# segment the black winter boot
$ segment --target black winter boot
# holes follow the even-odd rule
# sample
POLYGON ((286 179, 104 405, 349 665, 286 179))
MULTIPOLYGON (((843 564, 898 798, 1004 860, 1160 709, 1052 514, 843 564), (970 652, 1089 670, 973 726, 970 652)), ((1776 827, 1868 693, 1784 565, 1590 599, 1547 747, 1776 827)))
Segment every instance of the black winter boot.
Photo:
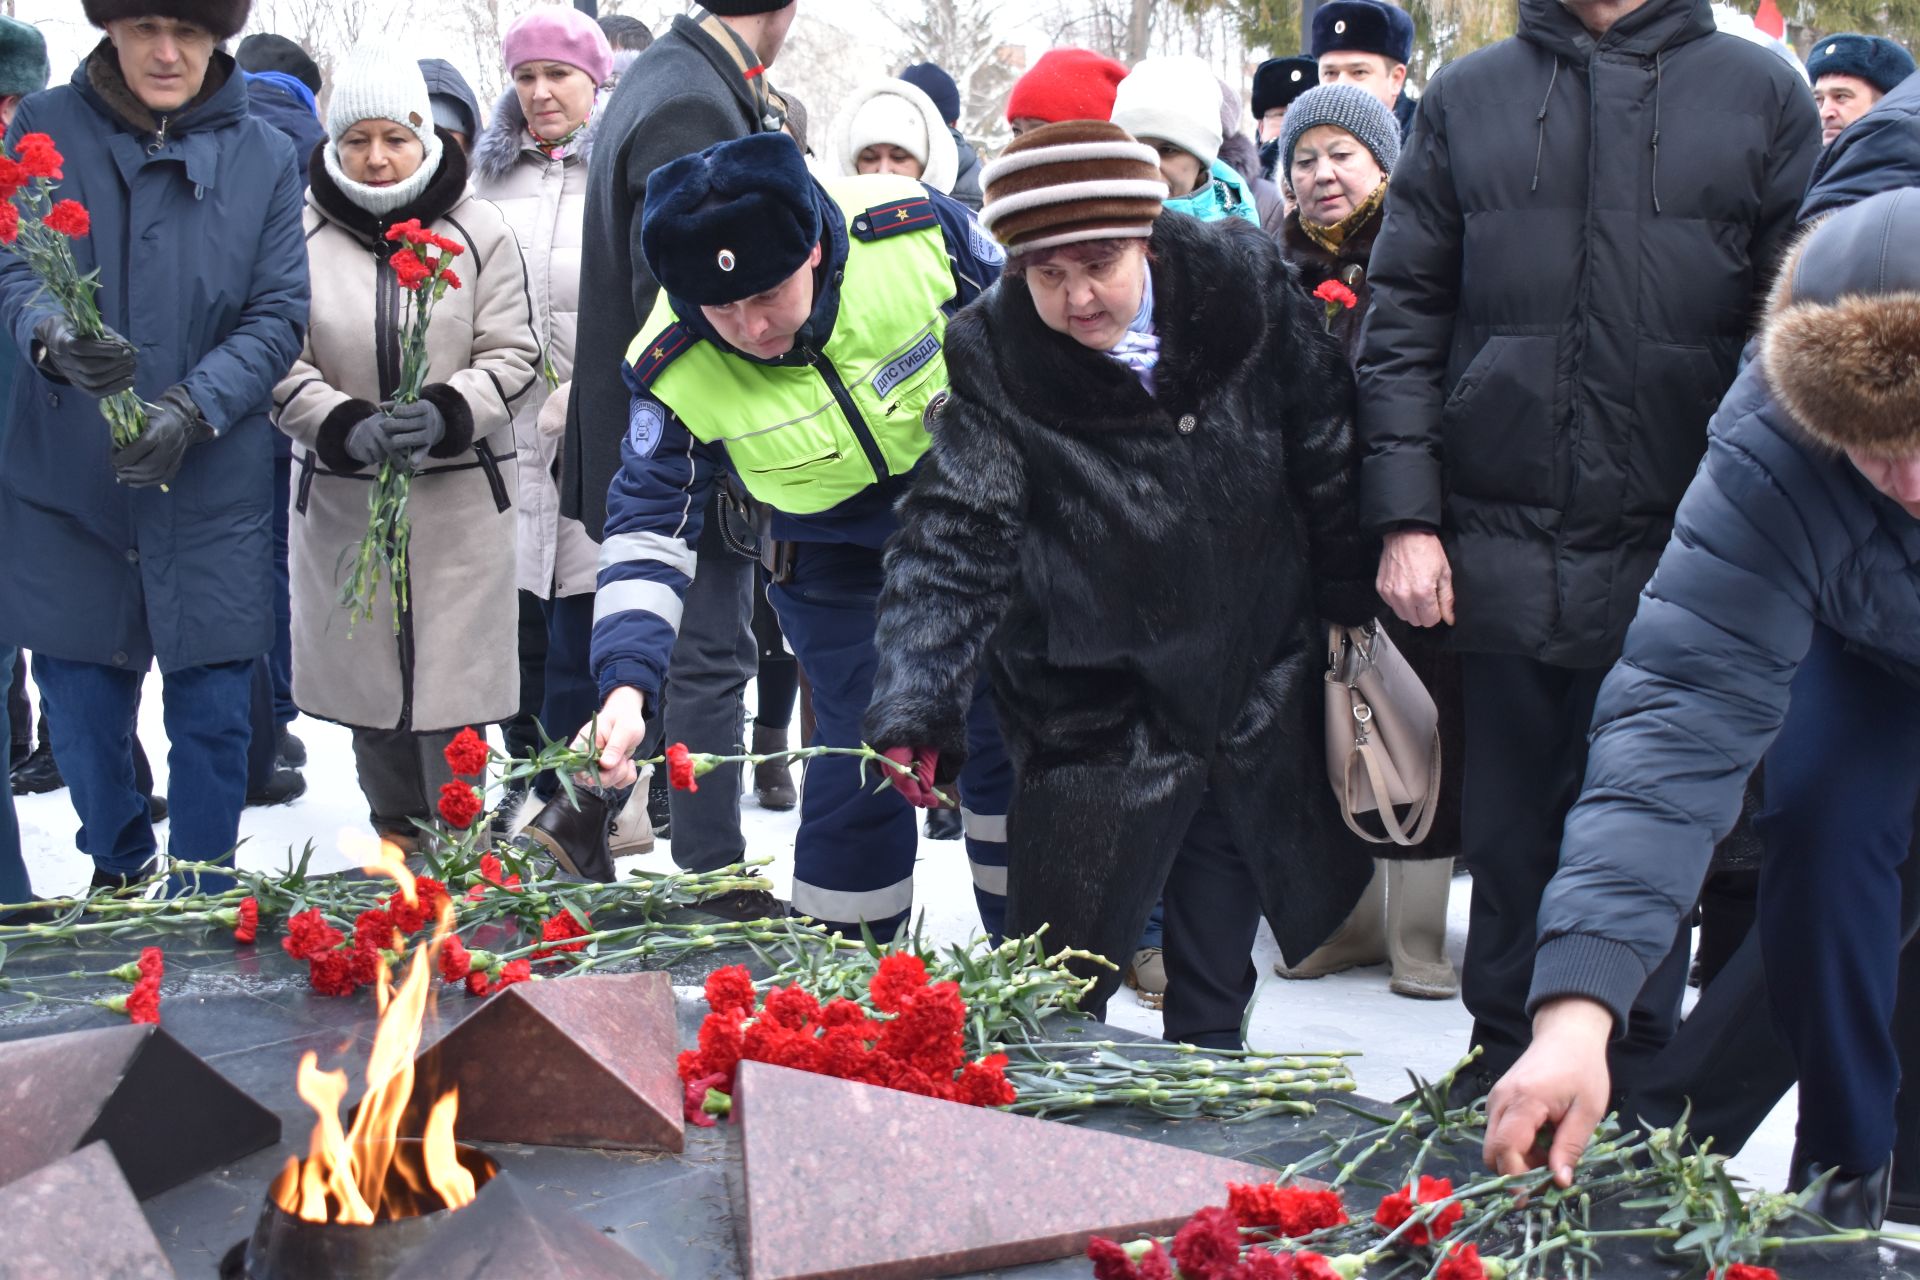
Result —
MULTIPOLYGON (((757 801, 762 808, 773 811, 788 811, 794 807, 797 797, 788 761, 782 759, 763 762, 754 767, 753 785, 757 801)), ((771 728, 756 723, 753 728, 752 755, 769 755, 784 752, 787 748, 787 729, 771 728)))
MULTIPOLYGON (((1819 1183, 1804 1206, 1804 1212, 1841 1231, 1881 1229, 1887 1215, 1892 1179, 1892 1160, 1865 1174, 1851 1172, 1800 1158, 1796 1150, 1789 1181, 1789 1192, 1800 1193, 1819 1183)), ((1783 1225, 1782 1235, 1801 1236, 1827 1234, 1815 1223, 1801 1220, 1783 1225)))
POLYGON ((43 742, 27 759, 10 771, 10 785, 13 795, 44 794, 62 789, 66 785, 49 746, 43 742))
POLYGON ((925 833, 928 839, 945 841, 962 839, 963 834, 962 816, 957 808, 944 808, 928 809, 925 821, 925 833))
POLYGON ((576 787, 577 809, 563 794, 548 802, 521 833, 536 842, 567 874, 599 883, 612 883, 617 878, 608 839, 611 816, 606 799, 590 789, 576 787))

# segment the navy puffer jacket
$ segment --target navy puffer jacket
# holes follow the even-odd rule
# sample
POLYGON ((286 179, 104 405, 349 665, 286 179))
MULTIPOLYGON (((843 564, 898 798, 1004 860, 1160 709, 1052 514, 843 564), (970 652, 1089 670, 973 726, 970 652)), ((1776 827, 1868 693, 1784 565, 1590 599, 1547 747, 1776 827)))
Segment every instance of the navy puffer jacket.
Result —
POLYGON ((1601 688, 1584 791, 1566 825, 1559 870, 1544 895, 1531 1005, 1562 995, 1585 995, 1609 1004, 1622 1025, 1639 988, 1670 951, 1676 927, 1697 898, 1714 847, 1739 816, 1744 781, 1780 730, 1794 675, 1820 625, 1895 674, 1920 682, 1920 520, 1874 489, 1837 446, 1904 455, 1920 450, 1920 381, 1911 372, 1889 384, 1885 354, 1920 347, 1920 190, 1886 192, 1823 224, 1786 262, 1759 357, 1747 365, 1710 426, 1707 458, 1678 509, 1674 535, 1643 595, 1622 656, 1601 688))
MULTIPOLYGON (((156 658, 163 671, 251 658, 266 652, 273 640, 271 391, 301 350, 310 296, 300 214, 301 188, 290 143, 273 127, 249 113, 248 87, 229 56, 218 52, 209 74, 220 85, 204 101, 155 121, 126 88, 110 43, 103 41, 65 84, 24 101, 7 136, 11 148, 24 133, 49 133, 66 158, 59 196, 80 200, 91 213, 92 232, 72 245, 82 272, 98 270, 102 318, 139 351, 135 390, 149 401, 182 384, 218 438, 190 449, 169 489, 127 489, 111 471, 109 430, 96 401, 18 357, 0 470, 0 642, 71 660, 142 671, 156 658)), ((35 324, 54 311, 24 261, 0 251, 0 316, 23 353, 31 353, 35 324)))

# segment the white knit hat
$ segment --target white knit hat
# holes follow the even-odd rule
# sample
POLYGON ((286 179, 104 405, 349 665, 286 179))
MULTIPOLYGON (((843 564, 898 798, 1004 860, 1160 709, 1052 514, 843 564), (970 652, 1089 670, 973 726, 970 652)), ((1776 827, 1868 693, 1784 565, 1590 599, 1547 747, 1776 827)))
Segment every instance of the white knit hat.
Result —
POLYGON ((426 82, 417 62, 397 42, 383 41, 358 45, 335 73, 327 117, 328 144, 324 156, 328 173, 355 203, 378 216, 402 207, 418 196, 439 169, 443 147, 435 131, 433 107, 426 82), (422 142, 426 155, 414 176, 391 187, 372 188, 348 179, 339 167, 338 142, 356 123, 376 119, 390 120, 411 130, 422 142))
POLYGON ((1169 142, 1198 157, 1208 167, 1217 159, 1223 138, 1220 114, 1220 88, 1218 79, 1205 62, 1195 56, 1182 56, 1146 58, 1136 65, 1117 90, 1111 120, 1137 138, 1149 138, 1169 142))
POLYGON ((958 153, 952 135, 932 100, 918 87, 903 80, 887 79, 863 87, 845 104, 831 126, 831 157, 842 175, 855 175, 860 152, 871 145, 894 145, 906 150, 922 164, 922 183, 949 195, 958 175, 958 153))

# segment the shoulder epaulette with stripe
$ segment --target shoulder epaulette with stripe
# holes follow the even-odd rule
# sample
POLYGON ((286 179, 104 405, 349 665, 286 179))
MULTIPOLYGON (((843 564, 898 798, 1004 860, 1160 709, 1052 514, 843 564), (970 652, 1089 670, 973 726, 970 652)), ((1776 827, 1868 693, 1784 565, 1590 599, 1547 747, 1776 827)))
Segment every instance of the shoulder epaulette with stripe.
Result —
POLYGON ((651 345, 632 366, 635 378, 643 389, 648 388, 672 362, 701 340, 684 322, 676 320, 659 334, 651 345))
POLYGON ((865 210, 854 219, 852 229, 853 236, 865 243, 937 225, 938 219, 931 198, 920 196, 887 202, 865 210))

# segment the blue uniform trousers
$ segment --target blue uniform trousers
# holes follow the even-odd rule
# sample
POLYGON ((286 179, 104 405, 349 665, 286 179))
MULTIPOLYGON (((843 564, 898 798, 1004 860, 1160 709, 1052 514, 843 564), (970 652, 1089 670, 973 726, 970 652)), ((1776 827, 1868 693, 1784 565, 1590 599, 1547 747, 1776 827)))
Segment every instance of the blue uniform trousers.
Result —
POLYGON ((1758 929, 1774 1020, 1795 1054, 1800 1083, 1797 1156, 1861 1174, 1879 1168, 1893 1151, 1900 1057, 1892 1030, 1903 936, 1902 869, 1910 855, 1920 783, 1920 688, 1846 648, 1837 634, 1819 627, 1811 650, 1793 681, 1791 711, 1766 761, 1763 810, 1756 823, 1766 845, 1759 896, 1758 929))
MULTIPOLYGON (((891 938, 910 917, 918 833, 914 810, 871 769, 848 757, 825 757, 807 764, 796 855, 793 910, 854 935, 861 920, 882 941, 891 938)), ((872 697, 878 661, 875 645, 876 605, 884 578, 879 550, 847 544, 801 543, 791 579, 768 590, 786 635, 810 683, 817 726, 811 746, 858 747, 863 717, 872 697)), ((968 718, 969 757, 958 778, 966 849, 983 926, 997 940, 1004 927, 1007 878, 1006 815, 1013 775, 982 679, 968 718)))

